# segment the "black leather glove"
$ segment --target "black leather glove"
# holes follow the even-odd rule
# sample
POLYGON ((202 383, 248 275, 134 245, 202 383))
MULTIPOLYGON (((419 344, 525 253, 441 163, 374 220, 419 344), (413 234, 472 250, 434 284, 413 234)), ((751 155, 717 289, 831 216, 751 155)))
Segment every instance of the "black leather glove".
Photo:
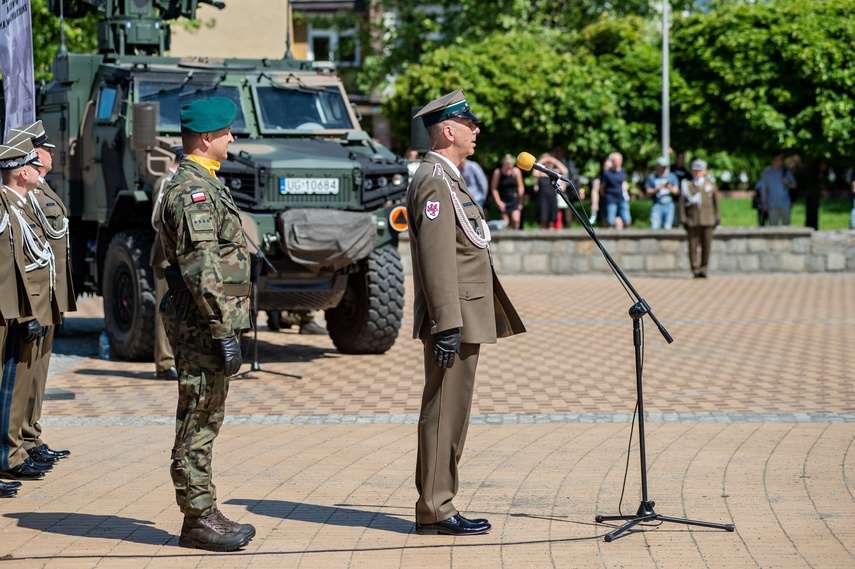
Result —
POLYGON ((444 369, 452 367, 455 358, 455 354, 459 353, 459 349, 461 342, 461 334, 459 329, 455 328, 438 333, 434 335, 434 355, 439 367, 444 369))
POLYGON ((34 342, 39 339, 42 335, 43 330, 41 325, 37 319, 33 319, 21 324, 25 329, 25 334, 24 339, 25 343, 29 343, 34 342))
POLYGON ((223 357, 224 363, 224 372, 226 377, 230 377, 237 374, 242 364, 242 358, 240 344, 234 335, 227 338, 218 340, 223 357))

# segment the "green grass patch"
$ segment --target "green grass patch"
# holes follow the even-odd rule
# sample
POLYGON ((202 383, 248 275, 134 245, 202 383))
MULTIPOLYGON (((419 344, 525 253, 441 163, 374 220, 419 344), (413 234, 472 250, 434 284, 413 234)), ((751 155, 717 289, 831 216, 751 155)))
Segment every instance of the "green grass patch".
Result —
MULTIPOLYGON (((758 222, 757 211, 751 206, 752 200, 750 196, 737 198, 723 197, 720 201, 722 227, 756 227, 758 222)), ((849 228, 851 199, 847 198, 827 198, 820 201, 819 230, 837 230, 849 228)), ((632 199, 630 203, 630 211, 633 219, 632 228, 649 229, 649 213, 652 202, 648 199, 632 199)), ((523 209, 523 229, 535 229, 539 228, 536 218, 535 205, 533 201, 528 201, 523 209)), ((791 226, 805 227, 806 209, 804 200, 799 200, 792 207, 791 226)), ((491 206, 490 211, 490 219, 501 219, 498 210, 491 206)), ((584 200, 585 212, 590 212, 590 200, 584 200)), ((573 226, 578 229, 579 223, 575 222, 573 226)))

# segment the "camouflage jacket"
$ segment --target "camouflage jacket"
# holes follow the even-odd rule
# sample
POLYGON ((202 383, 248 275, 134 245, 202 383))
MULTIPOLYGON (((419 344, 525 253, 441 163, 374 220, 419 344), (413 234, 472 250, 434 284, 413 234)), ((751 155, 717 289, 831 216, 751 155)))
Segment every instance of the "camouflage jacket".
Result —
POLYGON ((198 164, 185 157, 166 190, 162 204, 160 238, 166 258, 170 265, 177 266, 201 316, 200 321, 209 328, 213 339, 223 339, 250 328, 249 302, 250 282, 250 258, 242 228, 238 208, 234 203, 228 188, 210 175, 198 164))

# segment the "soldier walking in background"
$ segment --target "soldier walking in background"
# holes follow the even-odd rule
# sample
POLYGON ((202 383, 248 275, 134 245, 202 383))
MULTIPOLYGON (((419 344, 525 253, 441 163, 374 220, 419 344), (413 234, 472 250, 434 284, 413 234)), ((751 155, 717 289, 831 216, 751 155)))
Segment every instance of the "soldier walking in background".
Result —
POLYGON ((469 535, 485 533, 492 528, 487 519, 466 519, 452 503, 459 486, 458 464, 461 458, 468 429, 480 343, 496 343, 497 338, 525 332, 525 328, 495 275, 489 249, 489 233, 483 211, 469 191, 456 165, 474 152, 478 118, 471 112, 461 89, 426 104, 415 117, 421 117, 429 135, 431 148, 411 181, 407 199, 414 286, 414 337, 423 341, 425 382, 418 427, 418 446, 415 482, 419 494, 415 515, 417 533, 425 535, 469 535))
POLYGON ((706 178, 707 166, 705 161, 697 159, 690 163, 691 179, 683 180, 679 197, 680 218, 688 233, 689 258, 691 269, 695 278, 706 278, 714 228, 720 224, 720 214, 716 182, 706 178), (700 248, 700 257, 698 253, 700 248))
MULTIPOLYGON (((160 236, 162 202, 165 191, 178 168, 183 154, 183 149, 176 149, 173 163, 166 174, 158 179, 153 186, 151 198, 152 202, 152 214, 151 221, 155 236, 150 255, 150 263, 152 268, 155 291, 155 306, 158 306, 168 290, 164 272, 168 265, 161 245, 160 236)), ((173 352, 163 324, 162 317, 158 309, 155 314, 155 339, 154 350, 155 378, 166 380, 178 380, 178 374, 175 365, 173 352)))
MULTIPOLYGON (((39 161, 42 165, 39 169, 39 187, 28 194, 31 205, 40 222, 55 259, 55 287, 52 301, 62 317, 65 313, 77 311, 76 300, 71 271, 68 228, 67 208, 45 180, 45 176, 52 170, 52 150, 55 146, 49 142, 41 120, 31 124, 10 130, 10 142, 26 138, 30 139, 35 149, 39 161)), ((70 455, 70 450, 53 450, 41 439, 42 429, 40 422, 56 326, 46 326, 35 370, 31 393, 22 430, 25 450, 35 463, 52 464, 70 455)))
POLYGON ((52 469, 52 464, 35 463, 25 450, 22 432, 32 391, 35 372, 41 349, 45 326, 52 326, 61 322, 56 303, 51 299, 55 292, 55 265, 54 256, 38 216, 28 195, 39 186, 39 162, 30 138, 24 137, 0 147, 0 170, 8 206, 9 222, 15 229, 14 237, 21 240, 21 253, 25 267, 25 288, 32 310, 31 315, 19 317, 8 329, 3 359, 3 372, 0 384, 0 424, 2 428, 0 444, 0 478, 16 480, 37 480, 43 478, 46 472, 52 469))
POLYGON ((255 534, 254 526, 232 522, 217 507, 216 489, 212 481, 212 446, 223 422, 230 377, 239 371, 242 361, 239 341, 242 333, 250 328, 250 258, 237 207, 228 188, 217 179, 216 173, 233 139, 230 127, 239 114, 238 105, 222 96, 188 103, 181 110, 182 144, 185 156, 167 188, 162 204, 160 240, 169 265, 165 271, 169 289, 160 306, 164 324, 173 349, 178 375, 178 398, 175 441, 172 453, 171 474, 176 493, 176 500, 184 516, 179 541, 180 546, 218 551, 232 551, 245 546, 255 534))

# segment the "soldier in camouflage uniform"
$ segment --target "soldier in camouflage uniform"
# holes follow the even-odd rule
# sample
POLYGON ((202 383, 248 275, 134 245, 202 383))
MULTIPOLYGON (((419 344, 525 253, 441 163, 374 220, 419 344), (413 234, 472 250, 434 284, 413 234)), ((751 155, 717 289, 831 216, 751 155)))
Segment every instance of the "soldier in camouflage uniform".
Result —
POLYGON ((230 99, 214 97, 186 104, 181 110, 182 140, 185 157, 167 189, 162 204, 160 238, 169 267, 165 270, 169 291, 161 302, 160 311, 175 357, 178 373, 179 395, 176 418, 176 435, 172 455, 171 474, 178 504, 185 516, 179 541, 182 547, 196 547, 216 551, 231 551, 245 546, 256 533, 252 525, 231 522, 217 509, 216 490, 212 482, 211 456, 213 443, 222 425, 230 377, 238 372, 242 362, 239 343, 240 335, 250 328, 250 259, 237 208, 227 187, 217 180, 216 173, 233 139, 230 126, 240 111, 230 99))

